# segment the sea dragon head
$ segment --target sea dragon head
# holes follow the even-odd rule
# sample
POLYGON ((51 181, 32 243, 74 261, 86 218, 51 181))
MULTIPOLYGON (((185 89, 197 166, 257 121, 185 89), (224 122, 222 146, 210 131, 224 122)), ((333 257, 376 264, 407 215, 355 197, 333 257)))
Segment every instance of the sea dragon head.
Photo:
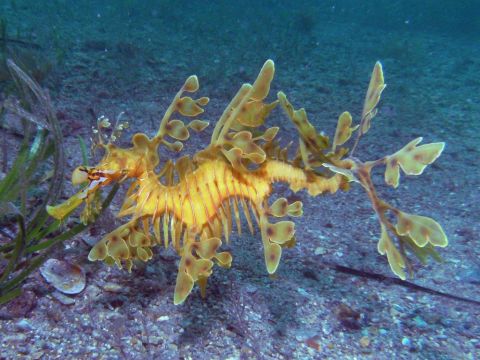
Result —
MULTIPOLYGON (((165 112, 156 135, 151 138, 142 133, 135 134, 132 138, 132 146, 128 148, 122 148, 112 143, 119 137, 119 130, 123 130, 122 124, 117 120, 120 126, 115 125, 108 143, 104 143, 105 138, 102 133, 102 129, 109 128, 111 124, 108 119, 102 116, 97 121, 98 129, 94 129, 97 139, 94 139, 95 145, 105 150, 105 155, 97 165, 92 167, 82 166, 76 168, 72 174, 72 184, 77 185, 84 185, 80 191, 61 204, 53 206, 47 206, 47 212, 53 217, 59 220, 63 219, 85 201, 86 206, 81 218, 85 222, 90 221, 100 208, 99 195, 101 188, 116 182, 121 182, 130 178, 142 179, 150 173, 153 173, 159 162, 158 147, 161 145, 175 152, 181 151, 183 147, 182 141, 186 141, 190 137, 189 129, 199 133, 209 125, 207 121, 195 119, 186 124, 182 120, 170 119, 175 112, 183 116, 192 118, 204 112, 203 106, 208 105, 209 97, 201 97, 195 100, 189 96, 182 96, 185 92, 192 93, 196 92, 199 88, 198 78, 193 74, 185 82, 165 112), (176 141, 167 140, 166 136, 176 141)), ((165 169, 171 169, 171 162, 167 161, 165 165, 165 169)))
POLYGON ((157 138, 149 139, 144 133, 138 133, 133 136, 132 142, 133 146, 129 148, 122 148, 110 143, 102 146, 105 150, 105 155, 96 166, 80 166, 75 169, 72 174, 71 181, 74 186, 82 186, 82 189, 64 202, 54 206, 47 206, 48 213, 53 217, 60 220, 64 218, 84 202, 86 202, 86 207, 82 216, 85 222, 98 212, 99 208, 100 190, 104 187, 117 182, 122 182, 130 178, 139 178, 147 172, 152 170, 159 164, 158 148, 159 142, 157 138))

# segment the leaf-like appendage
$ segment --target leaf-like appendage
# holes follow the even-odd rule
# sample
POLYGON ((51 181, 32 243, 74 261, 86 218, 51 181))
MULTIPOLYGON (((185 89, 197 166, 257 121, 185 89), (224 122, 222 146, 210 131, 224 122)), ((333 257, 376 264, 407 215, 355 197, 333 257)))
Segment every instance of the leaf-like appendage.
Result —
POLYGON ((270 129, 269 127, 261 137, 262 140, 269 142, 273 140, 277 134, 279 130, 279 127, 271 127, 270 129))
POLYGON ((274 109, 278 103, 278 101, 268 104, 266 104, 260 101, 249 101, 243 106, 238 115, 236 119, 241 125, 249 127, 259 127, 264 123, 266 118, 270 113, 274 109))
POLYGON ((387 157, 386 161, 385 182, 390 185, 396 188, 399 184, 399 180, 400 176, 399 167, 408 175, 418 175, 422 174, 427 165, 431 164, 439 157, 443 150, 445 145, 443 142, 426 144, 420 146, 416 146, 422 141, 422 136, 413 140, 394 154, 387 157))
POLYGON ((234 135, 231 139, 226 141, 230 145, 241 150, 241 158, 246 158, 257 164, 259 164, 265 161, 266 155, 263 149, 254 142, 252 135, 250 131, 240 131, 234 135))
POLYGON ((287 215, 288 207, 288 202, 286 198, 278 198, 269 208, 269 214, 270 214, 276 217, 283 217, 287 215))
POLYGON ((404 270, 405 266, 405 262, 403 257, 393 243, 390 237, 384 224, 381 222, 381 236, 379 240, 377 248, 379 253, 383 255, 387 254, 387 258, 392 271, 399 277, 403 280, 407 278, 404 270))
POLYGON ((252 91, 251 98, 255 100, 262 100, 267 97, 270 90, 270 84, 273 79, 275 70, 274 66, 274 62, 271 60, 267 60, 264 64, 257 77, 253 85, 252 91))
POLYGON ((256 164, 260 164, 264 162, 266 158, 266 155, 262 149, 261 151, 248 153, 244 153, 242 156, 242 157, 251 161, 256 164))
POLYGON ((282 251, 281 246, 275 243, 269 243, 264 249, 264 253, 267 270, 269 274, 274 274, 276 271, 278 267, 281 257, 282 251))
POLYGON ((308 149, 314 153, 320 152, 328 147, 328 137, 323 135, 318 134, 315 128, 309 121, 307 117, 307 114, 304 108, 298 109, 300 110, 295 110, 283 92, 279 92, 277 95, 280 104, 297 128, 299 132, 301 137, 308 149))
POLYGON ((228 143, 235 147, 241 148, 244 152, 248 152, 251 145, 253 141, 252 139, 252 135, 250 131, 241 131, 239 132, 234 134, 232 138, 232 140, 228 141, 228 143))
POLYGON ((197 98, 196 103, 201 106, 206 106, 209 102, 209 97, 202 97, 198 99, 197 98))
POLYGON ((205 259, 195 259, 192 264, 192 266, 187 269, 187 271, 190 275, 194 281, 196 281, 201 277, 209 277, 212 273, 213 262, 211 260, 205 259))
POLYGON ((225 268, 230 268, 232 261, 232 257, 230 253, 228 252, 223 252, 219 253, 216 253, 214 257, 217 261, 219 266, 221 266, 225 268))
POLYGON ((434 220, 428 217, 411 214, 399 211, 397 215, 397 221, 396 229, 399 235, 408 235, 415 243, 418 247, 423 247, 429 243, 434 246, 445 247, 448 245, 448 239, 441 226, 434 220))
POLYGON ((380 99, 382 93, 386 86, 384 82, 383 70, 380 62, 377 62, 374 67, 365 99, 362 114, 361 128, 360 130, 363 135, 370 129, 371 121, 376 114, 376 107, 380 99))
POLYGON ((231 164, 234 169, 239 170, 244 170, 241 160, 243 151, 241 149, 237 148, 234 147, 233 149, 227 150, 222 149, 222 152, 227 159, 231 164))
POLYGON ((146 262, 150 259, 149 256, 149 255, 145 249, 141 247, 138 247, 136 250, 137 257, 144 262, 146 262))
POLYGON ((204 130, 209 124, 209 122, 196 119, 196 120, 191 121, 187 126, 189 128, 190 128, 196 132, 199 132, 204 130))
POLYGON ((300 201, 296 201, 288 205, 287 212, 288 215, 294 217, 298 217, 303 215, 303 203, 300 201))
POLYGON ((106 245, 104 240, 103 239, 97 243, 90 251, 88 257, 89 260, 91 261, 104 260, 107 256, 107 250, 106 245))
POLYGON ((329 169, 333 172, 342 175, 350 182, 355 182, 360 183, 360 182, 353 172, 352 170, 347 169, 335 166, 331 164, 325 163, 321 165, 329 169))
POLYGON ((335 152, 335 148, 340 145, 342 145, 349 140, 351 136, 353 131, 357 129, 360 126, 358 125, 351 127, 352 121, 352 115, 348 112, 343 112, 339 117, 335 134, 332 147, 332 151, 335 152))
POLYGON ((174 295, 174 304, 177 305, 183 303, 188 296, 192 290, 194 285, 194 281, 192 277, 183 270, 178 271, 174 295))
POLYGON ((289 241, 294 235, 295 231, 295 227, 293 221, 281 221, 274 224, 268 224, 266 231, 268 238, 274 243, 283 244, 289 241))
POLYGON ((182 115, 191 117, 194 116, 198 115, 204 112, 204 108, 203 110, 198 104, 198 100, 196 101, 192 99, 193 98, 186 96, 188 97, 182 97, 178 100, 176 104, 176 108, 182 115))
POLYGON ((217 250, 221 245, 221 240, 218 238, 208 238, 210 239, 202 240, 194 244, 195 246, 196 251, 199 256, 204 259, 210 259, 215 256, 217 250))
POLYGON ((425 265, 429 256, 433 258, 436 261, 441 262, 442 258, 435 249, 433 245, 429 243, 423 247, 419 247, 411 238, 410 236, 402 236, 398 235, 399 239, 409 247, 414 254, 421 262, 421 263, 425 265))
POLYGON ((165 142, 164 140, 163 144, 164 144, 172 151, 176 152, 180 152, 183 148, 183 143, 179 141, 175 141, 174 143, 165 142))
POLYGON ((126 243, 124 239, 114 236, 112 236, 107 242, 107 254, 116 260, 124 259, 128 259, 130 257, 130 253, 129 248, 126 243))
POLYGON ((195 75, 191 75, 185 82, 183 87, 184 91, 191 92, 196 92, 199 88, 199 84, 198 77, 195 75))
POLYGON ((132 231, 128 238, 128 243, 131 247, 135 247, 139 246, 146 245, 146 238, 145 234, 139 231, 132 231))
POLYGON ((167 124, 165 128, 168 135, 177 140, 181 140, 183 141, 188 139, 189 137, 189 132, 182 120, 172 120, 167 123, 167 124))

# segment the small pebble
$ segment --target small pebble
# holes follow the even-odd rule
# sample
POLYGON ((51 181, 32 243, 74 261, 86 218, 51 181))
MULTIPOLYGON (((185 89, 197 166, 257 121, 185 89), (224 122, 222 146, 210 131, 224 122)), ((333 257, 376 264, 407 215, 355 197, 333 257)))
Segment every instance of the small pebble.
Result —
POLYGON ((75 299, 66 295, 65 295, 58 291, 55 291, 51 294, 53 298, 54 298, 61 303, 65 305, 71 305, 75 303, 75 299))
POLYGON ((103 284, 102 288, 106 291, 116 293, 120 292, 122 290, 122 286, 119 285, 115 283, 110 282, 106 282, 108 283, 103 284))
POLYGON ((420 328, 424 328, 427 327, 428 324, 419 316, 416 316, 414 319, 415 325, 420 328))
POLYGON ((301 295, 307 297, 309 296, 309 294, 305 289, 301 288, 297 288, 297 292, 301 295))
POLYGON ((365 348, 369 346, 370 344, 370 340, 368 336, 363 336, 360 340, 360 345, 365 348))
POLYGON ((28 331, 33 330, 33 327, 31 323, 26 319, 22 319, 16 323, 17 328, 22 331, 28 331))
POLYGON ((410 348, 412 344, 411 345, 411 340, 407 337, 403 337, 401 343, 402 341, 402 345, 410 348))

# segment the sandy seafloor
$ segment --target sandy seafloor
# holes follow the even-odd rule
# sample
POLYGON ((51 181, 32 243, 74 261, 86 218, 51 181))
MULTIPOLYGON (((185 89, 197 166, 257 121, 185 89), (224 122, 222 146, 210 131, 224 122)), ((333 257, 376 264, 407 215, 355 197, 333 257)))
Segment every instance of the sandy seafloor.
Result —
MULTIPOLYGON (((408 281, 436 290, 480 301, 479 141, 480 127, 480 48, 471 37, 438 32, 410 31, 408 27, 385 30, 359 23, 321 19, 296 38, 276 22, 231 24, 217 31, 212 21, 207 25, 199 23, 199 16, 179 9, 166 16, 160 11, 152 16, 152 23, 109 26, 116 21, 92 10, 84 15, 60 11, 51 17, 64 49, 63 62, 55 67, 43 85, 49 89, 64 130, 69 172, 81 162, 77 135, 89 139, 93 119, 91 114, 113 116, 126 110, 132 130, 153 134, 166 107, 188 74, 198 74, 201 86, 199 94, 212 97, 204 117, 213 123, 243 81, 252 81, 268 56, 276 60, 276 76, 270 98, 281 88, 296 107, 305 106, 312 122, 332 136, 338 115, 347 109, 358 119, 372 67, 377 59, 383 63, 387 85, 373 127, 361 143, 357 156, 365 160, 393 153, 415 137, 423 136, 426 142, 447 141, 443 155, 419 177, 402 177, 400 187, 395 191, 383 184, 381 171, 375 174, 378 193, 405 211, 429 216, 442 223, 451 244, 440 252, 446 262, 422 266, 414 259, 415 278, 408 281)), ((355 185, 350 192, 309 199, 304 192, 294 195, 304 202, 305 216, 296 219, 297 247, 285 251, 275 279, 268 278, 259 235, 234 236, 229 247, 235 260, 230 270, 216 267, 208 285, 207 299, 201 300, 197 287, 183 306, 172 305, 178 257, 171 251, 158 249, 149 265, 129 273, 86 260, 90 246, 82 240, 94 241, 111 228, 111 217, 56 251, 54 257, 78 263, 87 273, 87 288, 67 306, 57 299, 53 288, 37 273, 28 280, 22 299, 0 310, 0 359, 69 359, 480 359, 480 306, 390 283, 334 271, 328 263, 393 277, 387 262, 375 249, 380 230, 366 195, 355 185)), ((43 24, 49 17, 27 8, 16 9, 24 17, 20 21, 8 7, 4 8, 13 28, 21 22, 32 25, 37 41, 52 42, 43 24)), ((278 108, 267 121, 281 127, 281 138, 295 140, 293 128, 278 108)), ((185 143, 189 152, 199 148, 209 140, 209 131, 185 143)), ((292 196, 284 186, 277 186, 277 196, 292 196)), ((114 214, 121 200, 120 195, 111 210, 114 214)), ((65 197, 74 191, 68 184, 65 197)), ((128 132, 122 142, 128 143, 128 132)), ((53 56, 48 52, 37 56, 53 56)))

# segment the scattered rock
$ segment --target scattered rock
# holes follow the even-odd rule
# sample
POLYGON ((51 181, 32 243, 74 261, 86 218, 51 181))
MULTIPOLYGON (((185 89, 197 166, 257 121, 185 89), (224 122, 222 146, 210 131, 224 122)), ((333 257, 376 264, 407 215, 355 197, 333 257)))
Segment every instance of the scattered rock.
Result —
POLYGON ((17 318, 26 317, 30 312, 30 311, 34 309, 37 303, 37 299, 33 291, 24 291, 23 294, 6 304, 5 309, 4 307, 6 317, 17 318))
POLYGON ((314 338, 317 334, 317 332, 313 329, 299 329, 297 332, 296 330, 295 339, 300 342, 304 342, 311 338, 314 338))
POLYGON ((27 336, 25 334, 21 333, 19 333, 15 334, 2 336, 2 343, 10 343, 17 342, 22 343, 26 340, 27 336))
POLYGON ((314 252, 315 255, 323 255, 327 252, 325 248, 321 247, 317 247, 314 252))
POLYGON ((297 287, 297 292, 301 295, 305 297, 309 297, 311 295, 304 289, 299 287, 298 289, 297 287))
POLYGON ((320 351, 320 345, 317 340, 316 337, 314 337, 307 339, 305 342, 307 346, 318 351, 320 351))
POLYGON ((52 293, 52 298, 53 296, 56 300, 65 305, 71 305, 75 303, 75 301, 74 299, 70 297, 65 295, 58 291, 56 291, 52 293))
POLYGON ((367 336, 363 336, 360 340, 359 342, 361 347, 365 348, 369 346, 371 341, 370 342, 370 338, 367 336))
POLYGON ((403 346, 408 348, 409 351, 415 351, 416 349, 416 348, 412 341, 407 337, 403 337, 401 342, 403 346))
POLYGON ((40 272, 44 279, 59 291, 66 294, 79 294, 85 287, 86 281, 86 277, 83 269, 76 265, 68 263, 68 262, 55 259, 49 259, 40 267, 40 272))
POLYGON ((356 311, 347 305, 342 302, 335 310, 335 314, 340 323, 347 329, 354 330, 358 330, 361 328, 360 319, 360 313, 356 311))
POLYGON ((424 328, 428 326, 427 322, 424 320, 419 316, 415 316, 414 319, 413 319, 416 326, 416 327, 420 328, 424 328))
POLYGON ((19 330, 24 331, 30 331, 34 329, 31 323, 26 319, 22 319, 16 323, 16 326, 19 330))
POLYGON ((109 282, 106 283, 102 285, 103 290, 110 292, 117 293, 121 292, 123 287, 115 283, 109 282))

